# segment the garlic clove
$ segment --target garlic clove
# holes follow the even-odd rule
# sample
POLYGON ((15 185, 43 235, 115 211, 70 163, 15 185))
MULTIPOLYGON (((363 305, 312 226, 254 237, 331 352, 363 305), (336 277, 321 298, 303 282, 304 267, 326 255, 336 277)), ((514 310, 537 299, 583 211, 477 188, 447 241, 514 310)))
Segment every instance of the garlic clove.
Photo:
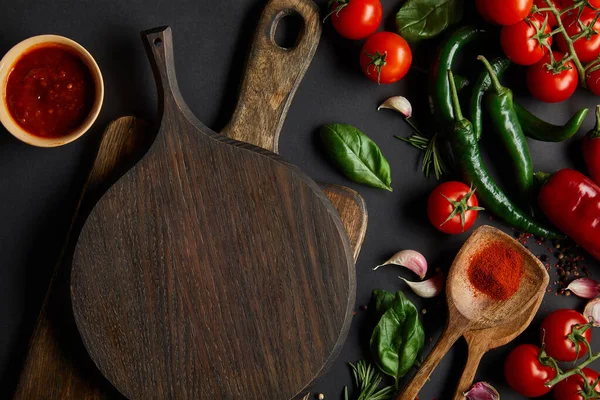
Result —
POLYGON ((593 326, 600 327, 600 298, 594 298, 587 303, 584 309, 583 316, 589 321, 593 321, 593 326))
POLYGON ((588 299, 594 298, 600 294, 600 282, 594 280, 590 278, 580 278, 573 281, 567 286, 566 290, 568 290, 575 294, 576 296, 588 299))
POLYGON ((425 281, 421 282, 411 282, 401 277, 399 278, 403 280, 407 283, 414 293, 423 298, 432 298, 437 296, 443 291, 444 281, 444 277, 441 271, 433 277, 425 281))
POLYGON ((373 268, 374 271, 383 266, 390 265, 396 265, 405 267, 409 269, 419 276, 421 280, 424 278, 427 272, 427 262, 424 256, 420 253, 416 251, 412 250, 402 250, 394 255, 384 263, 373 268))
POLYGON ((406 118, 410 118, 412 114, 412 106, 408 99, 402 96, 395 96, 389 98, 381 104, 378 108, 378 110, 383 109, 391 109, 396 111, 402 114, 406 118))
POLYGON ((484 382, 476 382, 471 388, 468 392, 464 393, 464 396, 469 400, 499 400, 500 396, 496 389, 488 383, 484 382))

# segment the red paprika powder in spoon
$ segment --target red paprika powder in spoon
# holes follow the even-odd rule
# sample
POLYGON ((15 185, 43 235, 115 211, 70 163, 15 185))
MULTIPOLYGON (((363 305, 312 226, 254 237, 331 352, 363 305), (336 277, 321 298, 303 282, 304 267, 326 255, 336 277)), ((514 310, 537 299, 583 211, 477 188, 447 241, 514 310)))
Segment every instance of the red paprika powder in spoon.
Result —
POLYGON ((520 254, 515 250, 499 242, 492 242, 481 249, 472 257, 468 271, 469 280, 475 289, 496 300, 505 300, 509 298, 518 290, 523 272, 523 263, 520 254))

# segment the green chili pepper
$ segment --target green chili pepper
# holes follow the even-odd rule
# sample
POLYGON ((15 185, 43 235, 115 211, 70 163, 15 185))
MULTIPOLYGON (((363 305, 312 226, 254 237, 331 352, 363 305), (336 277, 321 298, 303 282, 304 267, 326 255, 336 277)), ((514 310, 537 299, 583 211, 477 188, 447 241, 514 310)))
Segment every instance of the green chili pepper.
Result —
POLYGON ((536 140, 548 142, 560 142, 568 139, 577 133, 585 119, 588 112, 587 108, 581 109, 574 114, 565 125, 561 126, 552 124, 542 120, 520 105, 515 102, 514 108, 524 132, 526 136, 536 140))
MULTIPOLYGON (((487 69, 485 69, 479 76, 473 87, 472 95, 470 101, 471 120, 473 125, 477 140, 481 139, 483 114, 482 109, 482 102, 484 95, 489 89, 491 87, 492 81, 487 69)), ((496 58, 490 62, 492 68, 494 72, 498 77, 501 76, 511 63, 507 58, 496 58)))
POLYGON ((485 57, 479 55, 478 59, 483 62, 489 73, 492 82, 492 86, 485 96, 485 101, 489 115, 498 134, 506 150, 508 156, 512 160, 515 180, 520 192, 525 209, 529 209, 532 191, 534 182, 533 177, 533 165, 526 139, 516 113, 513 107, 513 95, 511 90, 501 85, 491 65, 485 57))
POLYGON ((442 47, 438 55, 437 60, 430 74, 430 95, 432 111, 441 122, 451 121, 453 117, 450 89, 446 74, 447 69, 451 69, 457 54, 467 44, 480 37, 483 31, 471 26, 466 26, 459 29, 452 34, 442 47))
MULTIPOLYGON (((524 133, 528 137, 537 140, 548 142, 560 142, 568 139, 577 133, 585 119, 588 112, 587 107, 576 112, 566 124, 562 126, 549 123, 540 119, 519 104, 515 102, 513 106, 524 133)), ((482 121, 483 117, 481 104, 485 93, 490 87, 492 82, 488 71, 485 69, 479 76, 474 85, 470 104, 471 120, 473 124, 477 139, 481 139, 482 129, 482 121)), ((489 62, 498 78, 501 77, 510 64, 510 60, 503 58, 497 58, 489 62)), ((457 88, 460 93, 460 87, 458 84, 458 76, 454 76, 457 84, 457 88)))
POLYGON ((452 131, 450 135, 450 140, 456 160, 464 181, 473 185, 479 198, 488 210, 517 228, 542 237, 555 238, 562 237, 559 233, 542 226, 514 205, 491 178, 482 161, 473 126, 470 121, 463 117, 456 89, 450 69, 447 73, 451 90, 451 99, 453 103, 453 112, 455 116, 452 131))

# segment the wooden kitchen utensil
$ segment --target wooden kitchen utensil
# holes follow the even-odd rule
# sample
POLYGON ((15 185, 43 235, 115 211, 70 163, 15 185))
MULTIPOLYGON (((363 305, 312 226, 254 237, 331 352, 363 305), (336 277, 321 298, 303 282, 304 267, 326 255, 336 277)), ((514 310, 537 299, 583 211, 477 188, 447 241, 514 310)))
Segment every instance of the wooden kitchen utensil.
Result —
POLYGON ((448 320, 445 330, 434 348, 423 363, 412 380, 400 395, 397 400, 414 400, 425 383, 439 362, 460 336, 467 332, 476 330, 501 327, 508 322, 520 317, 525 312, 529 312, 532 305, 538 302, 543 295, 549 280, 548 275, 540 261, 513 238, 497 229, 489 226, 483 226, 474 231, 465 243, 456 257, 450 269, 446 285, 446 295, 448 306, 448 320), (494 300, 476 291, 469 282, 467 272, 471 258, 478 251, 488 244, 499 242, 519 253, 523 262, 523 274, 519 288, 509 299, 501 301, 494 300))
MULTIPOLYGON (((59 260, 35 328, 15 393, 14 400, 44 399, 83 400, 117 399, 122 397, 104 378, 87 355, 76 328, 71 311, 68 286, 69 278, 62 256, 59 260)), ((121 118, 110 123, 104 134, 81 198, 79 209, 85 215, 108 186, 115 181, 132 165, 136 162, 151 143, 152 136, 147 123, 130 116, 121 118)), ((356 260, 360 251, 366 230, 367 216, 364 200, 356 191, 343 186, 322 184, 323 191, 338 211, 346 228, 356 260)), ((75 226, 78 220, 76 211, 73 224, 75 226)), ((63 254, 71 247, 66 244, 63 254)))
POLYGON ((464 400, 464 393, 468 391, 472 385, 480 362, 484 354, 490 350, 500 347, 509 343, 522 333, 530 324, 537 312, 543 300, 543 296, 538 296, 536 301, 524 312, 516 318, 508 323, 491 328, 472 331, 467 332, 463 335, 467 342, 468 348, 468 356, 454 396, 454 400, 464 400))
MULTIPOLYGON (((245 396, 291 398, 309 384, 341 344, 350 324, 354 291, 353 259, 339 217, 314 183, 295 168, 270 152, 217 136, 197 121, 184 103, 177 88, 173 67, 170 29, 146 32, 147 48, 155 60, 155 72, 162 90, 164 118, 160 133, 146 157, 111 188, 94 209, 82 231, 74 257, 71 289, 75 318, 87 350, 108 379, 129 398, 235 398, 245 396)), ((304 13, 309 10, 318 15, 313 3, 297 2, 296 11, 305 18, 305 27, 299 43, 311 32, 304 13)))

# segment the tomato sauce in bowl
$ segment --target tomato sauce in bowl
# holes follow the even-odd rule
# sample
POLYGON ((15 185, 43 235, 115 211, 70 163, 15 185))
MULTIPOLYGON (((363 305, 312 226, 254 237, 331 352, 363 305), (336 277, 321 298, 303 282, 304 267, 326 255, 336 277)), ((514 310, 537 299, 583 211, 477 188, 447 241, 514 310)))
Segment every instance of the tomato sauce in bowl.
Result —
POLYGON ((29 49, 16 60, 7 78, 5 90, 5 102, 11 118, 24 130, 33 135, 45 138, 55 138, 67 135, 81 126, 93 109, 96 89, 90 69, 77 53, 67 46, 56 43, 42 43, 29 49))

